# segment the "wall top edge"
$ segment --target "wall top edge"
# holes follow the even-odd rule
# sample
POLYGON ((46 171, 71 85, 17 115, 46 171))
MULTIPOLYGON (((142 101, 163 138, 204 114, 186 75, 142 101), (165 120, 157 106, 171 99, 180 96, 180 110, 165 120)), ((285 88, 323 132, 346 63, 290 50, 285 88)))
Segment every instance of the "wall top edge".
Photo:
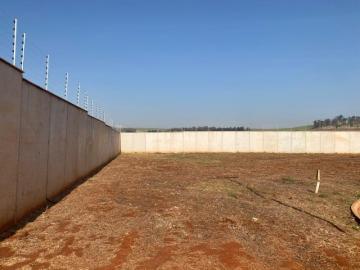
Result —
POLYGON ((23 78, 23 82, 24 81, 37 88, 47 94, 59 100, 64 102, 73 107, 77 108, 77 109, 87 113, 88 112, 84 109, 74 104, 50 91, 45 89, 44 88, 29 80, 25 78, 23 78))
POLYGON ((97 121, 98 122, 102 123, 103 124, 107 127, 110 128, 118 133, 121 133, 119 131, 114 128, 110 126, 104 122, 88 114, 88 117, 92 119, 97 121))
POLYGON ((23 81, 35 87, 39 90, 61 101, 66 103, 71 106, 87 114, 87 116, 99 122, 112 129, 116 131, 118 131, 108 125, 104 122, 88 114, 88 113, 89 112, 82 108, 55 94, 49 91, 38 85, 27 79, 23 78, 23 81))
POLYGON ((116 131, 118 131, 108 125, 104 122, 88 114, 88 113, 89 112, 82 108, 55 94, 47 90, 40 86, 25 78, 23 78, 23 81, 37 88, 38 90, 43 92, 49 95, 50 96, 55 98, 63 102, 64 102, 70 106, 71 106, 74 108, 87 114, 87 116, 99 122, 112 129, 116 131))
POLYGON ((24 71, 10 63, 6 60, 0 57, 0 61, 5 64, 9 66, 19 72, 23 74, 24 72, 24 71))
POLYGON ((126 134, 165 134, 188 133, 230 133, 234 132, 239 133, 315 133, 324 132, 322 133, 329 132, 337 132, 348 133, 353 132, 360 133, 360 130, 319 130, 299 131, 278 131, 274 130, 274 131, 267 130, 265 131, 183 131, 169 132, 165 131, 155 132, 126 132, 122 131, 121 133, 126 134))

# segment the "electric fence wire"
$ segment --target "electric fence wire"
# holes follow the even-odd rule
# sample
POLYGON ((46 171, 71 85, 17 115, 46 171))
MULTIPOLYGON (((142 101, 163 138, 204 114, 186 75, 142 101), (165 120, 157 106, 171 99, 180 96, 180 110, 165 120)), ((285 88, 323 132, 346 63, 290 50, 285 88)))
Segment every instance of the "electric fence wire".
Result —
MULTIPOLYGON (((42 88, 45 88, 45 58, 49 53, 43 48, 37 44, 38 43, 31 38, 31 33, 27 33, 23 28, 21 21, 18 23, 17 36, 16 66, 20 68, 21 55, 20 51, 22 42, 22 33, 26 32, 27 35, 26 40, 24 66, 24 78, 32 82, 42 88)), ((49 72, 49 86, 48 90, 59 97, 64 98, 69 102, 76 105, 78 92, 77 86, 80 81, 78 77, 69 71, 69 79, 68 83, 67 96, 65 97, 65 73, 62 74, 56 70, 64 70, 64 67, 57 69, 56 62, 56 55, 50 55, 49 72)), ((12 49, 13 21, 8 13, 2 9, 0 9, 0 57, 10 63, 12 59, 12 49)), ((85 88, 83 91, 80 87, 79 107, 87 110, 88 114, 108 124, 113 126, 113 121, 109 118, 101 105, 92 98, 91 91, 85 88), (83 96, 84 92, 87 96, 83 96)))

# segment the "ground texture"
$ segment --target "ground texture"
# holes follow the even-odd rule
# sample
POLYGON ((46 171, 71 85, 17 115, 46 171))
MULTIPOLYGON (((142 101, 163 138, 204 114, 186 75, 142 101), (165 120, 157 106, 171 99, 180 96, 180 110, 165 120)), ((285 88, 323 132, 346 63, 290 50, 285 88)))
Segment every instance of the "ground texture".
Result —
POLYGON ((120 155, 96 175, 74 189, 60 201, 21 225, 4 233, 0 245, 0 269, 228 269, 360 269, 360 229, 349 210, 351 203, 360 196, 360 156, 340 155, 228 154, 159 154, 145 155, 120 155), (314 194, 316 169, 321 169, 321 183, 319 196, 314 194))

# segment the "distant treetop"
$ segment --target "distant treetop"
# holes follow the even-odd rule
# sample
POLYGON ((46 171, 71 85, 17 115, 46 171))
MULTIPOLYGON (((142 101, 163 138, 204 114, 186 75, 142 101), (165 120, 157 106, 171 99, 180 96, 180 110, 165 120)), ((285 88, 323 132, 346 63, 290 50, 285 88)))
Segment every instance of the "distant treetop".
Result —
POLYGON ((339 128, 359 128, 360 126, 360 117, 358 116, 354 116, 344 117, 343 115, 339 115, 331 119, 319 120, 315 120, 313 123, 313 128, 316 129, 320 129, 339 128))

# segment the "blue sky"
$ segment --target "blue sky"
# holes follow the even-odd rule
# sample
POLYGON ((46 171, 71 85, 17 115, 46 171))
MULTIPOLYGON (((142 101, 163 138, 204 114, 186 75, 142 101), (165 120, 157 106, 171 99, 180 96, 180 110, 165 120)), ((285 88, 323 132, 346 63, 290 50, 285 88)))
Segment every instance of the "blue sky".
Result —
POLYGON ((201 125, 231 126, 238 125, 263 128, 295 126, 310 123, 315 119, 344 115, 360 114, 360 0, 303 0, 299 1, 283 0, 220 0, 177 0, 49 1, 41 0, 23 1, 3 0, 0 9, 0 56, 8 59, 11 55, 11 20, 16 16, 19 21, 19 38, 21 32, 27 32, 28 40, 25 65, 26 77, 43 85, 44 59, 46 54, 50 53, 50 90, 62 95, 65 72, 70 72, 70 99, 75 100, 77 81, 102 106, 115 122, 127 127, 167 127, 201 125))

